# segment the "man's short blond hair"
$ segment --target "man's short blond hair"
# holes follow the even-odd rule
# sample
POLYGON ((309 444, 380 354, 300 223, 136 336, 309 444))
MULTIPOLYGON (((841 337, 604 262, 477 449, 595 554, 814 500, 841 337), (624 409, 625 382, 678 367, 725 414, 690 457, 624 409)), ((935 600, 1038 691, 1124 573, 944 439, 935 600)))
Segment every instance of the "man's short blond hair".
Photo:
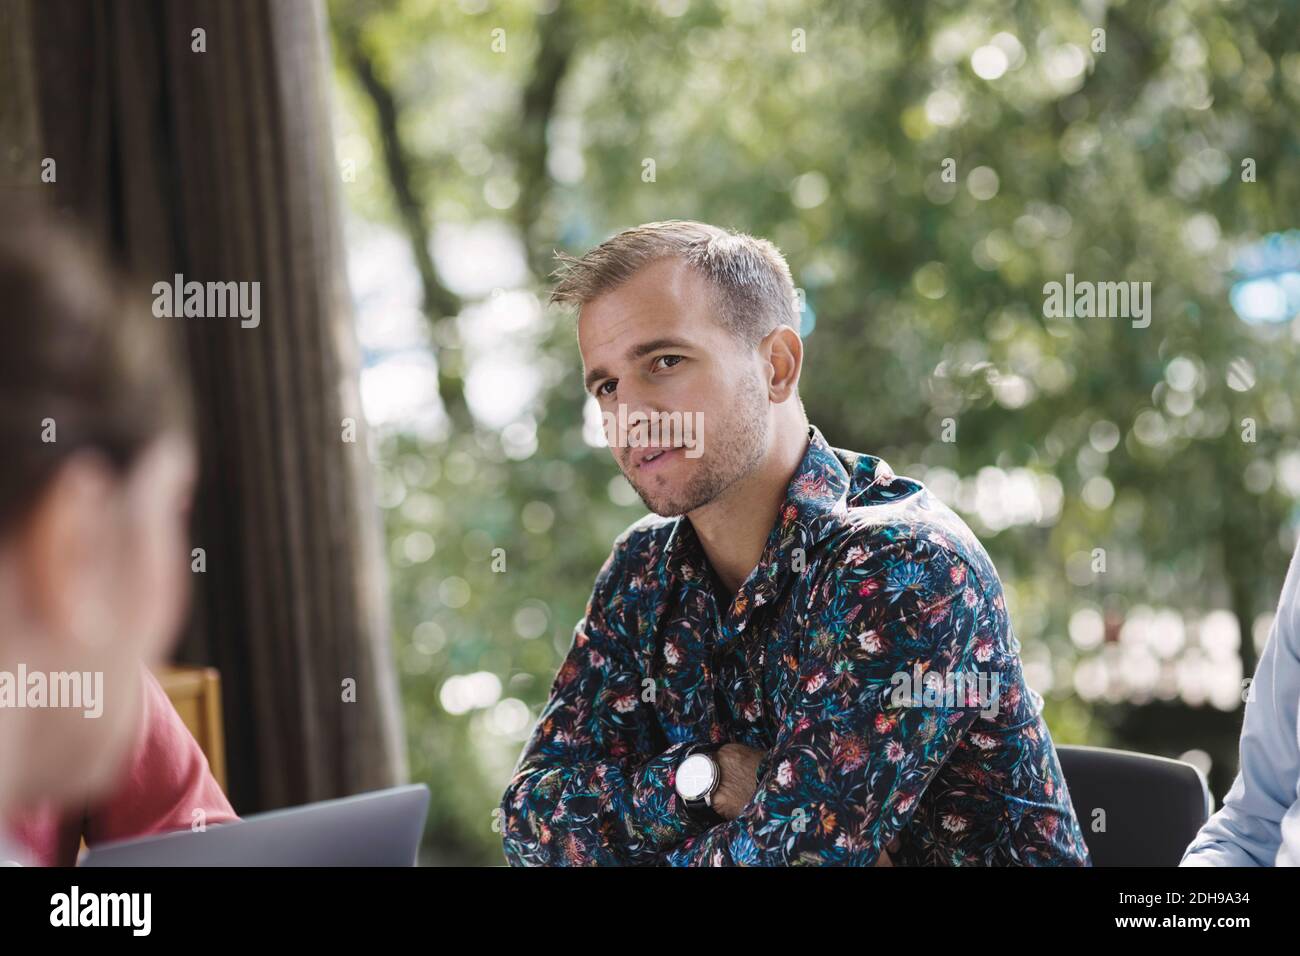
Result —
POLYGON ((658 260, 675 257, 681 259, 705 277, 716 290, 719 316, 725 328, 752 346, 780 324, 800 329, 794 287, 788 265, 778 248, 769 241, 696 221, 675 220, 643 224, 620 232, 579 257, 556 253, 560 266, 555 275, 558 280, 549 301, 580 307, 623 284, 642 268, 658 260))

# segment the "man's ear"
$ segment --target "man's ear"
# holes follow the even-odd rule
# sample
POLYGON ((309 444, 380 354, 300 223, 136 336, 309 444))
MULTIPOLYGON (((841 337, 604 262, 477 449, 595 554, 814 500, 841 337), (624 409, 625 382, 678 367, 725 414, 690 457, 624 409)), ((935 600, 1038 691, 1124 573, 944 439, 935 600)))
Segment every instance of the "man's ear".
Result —
POLYGON ((103 569, 111 562, 109 532, 115 519, 115 480, 111 466, 99 455, 82 452, 61 465, 19 527, 17 538, 17 553, 22 595, 26 610, 48 638, 73 646, 97 643, 101 629, 107 625, 97 604, 101 594, 103 569))
POLYGON ((769 375, 767 383, 770 401, 778 404, 783 403, 796 395, 802 364, 802 340, 796 331, 788 325, 780 325, 763 338, 759 349, 765 357, 769 367, 769 375))

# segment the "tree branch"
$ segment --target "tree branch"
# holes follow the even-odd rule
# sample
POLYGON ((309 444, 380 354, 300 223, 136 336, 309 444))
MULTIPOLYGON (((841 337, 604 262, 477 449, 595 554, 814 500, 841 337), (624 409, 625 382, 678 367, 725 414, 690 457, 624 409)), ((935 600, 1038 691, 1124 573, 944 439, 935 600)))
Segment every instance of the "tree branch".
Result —
POLYGON ((392 86, 368 48, 357 24, 340 15, 333 18, 335 36, 343 56, 372 105, 388 180, 401 224, 411 246, 422 287, 422 309, 431 324, 434 335, 433 349, 438 363, 439 394, 456 431, 469 430, 473 425, 463 393, 463 369, 458 349, 447 347, 447 340, 455 341, 454 317, 460 312, 461 300, 441 283, 431 252, 431 238, 427 220, 427 202, 420 194, 413 172, 415 163, 400 134, 399 107, 392 86))

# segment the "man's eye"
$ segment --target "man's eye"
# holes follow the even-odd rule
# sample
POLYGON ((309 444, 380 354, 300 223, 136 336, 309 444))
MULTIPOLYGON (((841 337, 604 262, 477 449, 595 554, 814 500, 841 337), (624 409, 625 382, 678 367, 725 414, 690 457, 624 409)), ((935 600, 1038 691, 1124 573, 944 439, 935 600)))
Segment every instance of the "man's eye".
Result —
POLYGON ((668 367, 672 367, 679 363, 684 357, 679 355, 663 355, 665 356, 660 356, 655 359, 655 364, 662 362, 666 363, 668 367))
POLYGON ((613 393, 606 390, 608 386, 616 385, 616 380, 607 380, 599 385, 596 390, 597 397, 603 397, 613 393))

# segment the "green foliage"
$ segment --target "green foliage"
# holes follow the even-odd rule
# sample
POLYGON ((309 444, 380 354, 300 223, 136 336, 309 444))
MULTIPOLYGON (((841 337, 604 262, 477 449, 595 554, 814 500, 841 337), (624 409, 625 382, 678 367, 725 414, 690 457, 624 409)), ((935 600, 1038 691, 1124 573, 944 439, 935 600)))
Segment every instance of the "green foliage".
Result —
MULTIPOLYGON (((1230 781, 1240 710, 1171 705, 1205 719, 1145 721, 1141 694, 1089 702, 1075 694, 1073 676, 1088 652, 1067 637, 1072 614, 1090 607, 1105 619, 1108 654, 1123 622, 1139 606, 1171 607, 1189 619, 1224 608, 1237 620, 1250 673, 1252 626, 1275 602, 1297 518, 1296 324, 1251 328, 1228 304, 1233 250, 1296 224, 1300 79, 1296 7, 1236 2, 1113 5, 1099 22, 1064 0, 1012 3, 572 3, 539 15, 531 3, 402 3, 331 3, 336 28, 357 28, 390 78, 429 224, 502 221, 518 232, 534 270, 527 291, 545 297, 545 259, 552 247, 580 253, 620 227, 665 218, 696 218, 770 238, 783 249, 811 309, 803 392, 810 416, 833 444, 883 455, 896 469, 948 489, 999 565, 1025 656, 1052 677, 1047 710, 1057 742, 1101 743, 1176 755, 1195 746, 1214 756, 1216 793, 1230 781), (1154 317, 1146 329, 1122 319, 1045 319, 1042 286, 1069 273, 1084 281, 1151 281, 1154 317), (518 141, 541 72, 559 71, 558 97, 545 119, 546 169, 539 177, 518 141), (1051 505, 1043 516, 1008 522, 979 492, 1010 476, 1032 476, 1051 505), (1003 32, 1018 38, 1023 58, 995 80, 976 75, 970 56, 1003 32), (1094 28, 1105 27, 1106 52, 1092 52, 1094 28), (1257 182, 1242 182, 1241 162, 1254 160, 1257 182), (1105 550, 1106 572, 1090 570, 1095 549, 1105 550), (805 30, 806 52, 792 51, 793 30, 805 30), (1242 441, 1245 419, 1257 423, 1257 441, 1242 441), (505 30, 505 53, 491 50, 496 28, 505 30), (941 176, 947 158, 955 161, 956 183, 941 176)), ((414 774, 434 787, 429 849, 454 860, 501 862, 491 815, 614 535, 639 515, 607 454, 583 442, 580 365, 569 317, 546 310, 536 352, 546 383, 528 413, 537 449, 521 461, 506 457, 498 433, 485 427, 440 441, 388 434, 377 453, 390 550, 395 630, 414 774), (482 672, 500 680, 499 703, 448 714, 448 679, 482 672), (492 548, 504 549, 507 571, 492 571, 492 548)), ((368 103, 340 62, 340 148, 365 157, 347 201, 363 219, 397 221, 368 103)))

